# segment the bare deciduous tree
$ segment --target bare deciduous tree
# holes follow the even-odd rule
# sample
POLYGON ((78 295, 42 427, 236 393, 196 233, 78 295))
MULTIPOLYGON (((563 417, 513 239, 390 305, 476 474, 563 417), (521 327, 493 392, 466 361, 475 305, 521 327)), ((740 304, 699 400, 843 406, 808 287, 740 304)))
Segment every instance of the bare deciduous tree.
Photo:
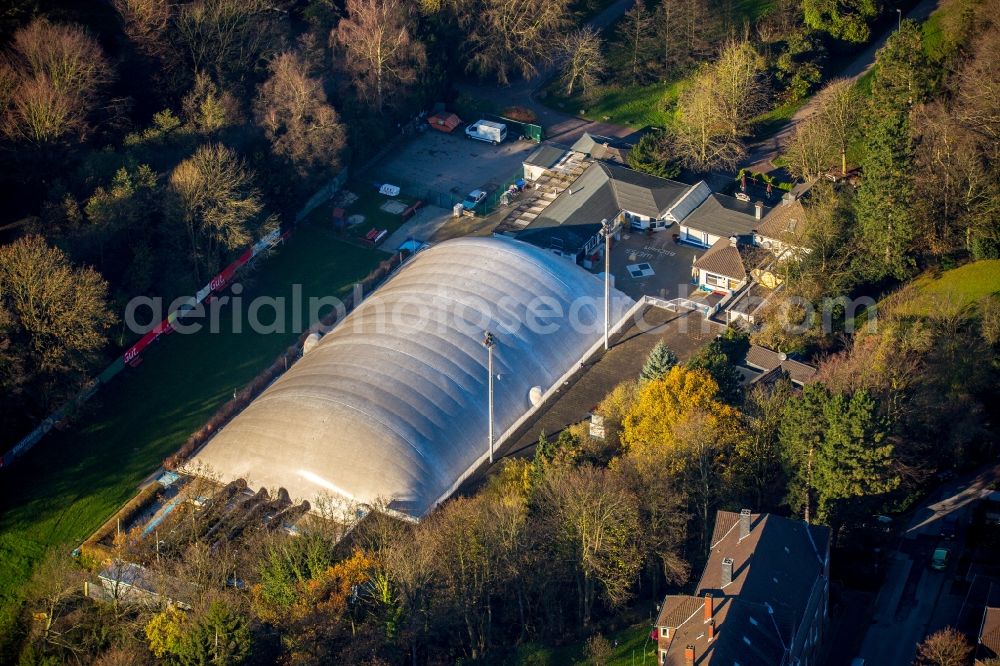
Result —
POLYGON ((848 147, 857 130, 859 116, 858 99, 854 82, 846 79, 836 79, 825 86, 817 95, 818 114, 829 136, 829 140, 839 152, 841 160, 842 173, 846 174, 847 168, 846 156, 848 147))
POLYGON ((679 156, 687 167, 701 172, 717 168, 733 169, 746 152, 743 143, 732 135, 720 113, 714 90, 714 74, 705 68, 695 78, 691 86, 682 93, 679 104, 676 129, 676 145, 679 156))
POLYGON ((301 176, 333 174, 340 166, 340 155, 345 143, 344 130, 333 107, 327 103, 321 80, 309 76, 307 66, 300 57, 288 51, 276 57, 270 65, 271 76, 262 84, 255 107, 258 124, 263 127, 274 153, 290 161, 301 176))
POLYGON ((713 93, 717 100, 717 112, 730 134, 734 137, 742 136, 751 120, 766 109, 768 99, 766 85, 763 78, 764 60, 748 41, 730 41, 723 49, 718 59, 711 67, 713 93))
POLYGON ((580 619, 584 626, 590 625, 591 613, 597 590, 601 589, 611 605, 616 606, 627 601, 641 565, 641 556, 636 538, 639 528, 638 501, 625 486, 619 476, 603 468, 582 467, 554 470, 548 473, 539 492, 544 520, 555 539, 565 545, 577 570, 580 619))
MULTIPOLYGON (((232 150, 221 144, 209 144, 200 147, 191 157, 181 162, 172 172, 169 179, 168 215, 184 226, 188 239, 195 279, 200 284, 201 276, 217 268, 225 252, 248 244, 261 224, 260 217, 264 207, 259 194, 253 183, 254 174, 232 150)), ((269 218, 263 224, 275 224, 276 220, 269 218)))
POLYGON ((174 35, 178 48, 173 59, 181 61, 192 75, 196 72, 210 72, 218 82, 240 80, 257 66, 263 63, 273 43, 277 23, 281 15, 275 12, 270 0, 196 0, 192 3, 180 5, 173 23, 174 35))
POLYGON ((459 9, 459 22, 466 31, 469 48, 468 69, 482 76, 494 75, 500 84, 507 85, 515 72, 528 79, 538 73, 539 65, 550 61, 552 41, 562 28, 568 24, 570 15, 569 0, 481 0, 481 2, 471 2, 459 9))
POLYGON ((168 49, 167 34, 171 13, 170 0, 113 0, 113 4, 122 18, 125 34, 134 43, 141 53, 153 57, 163 57, 168 49))
POLYGON ((330 38, 343 51, 342 66, 349 75, 359 95, 378 111, 382 111, 388 99, 413 82, 426 64, 426 57, 422 43, 412 37, 407 27, 408 15, 398 0, 347 0, 346 14, 330 38))
POLYGON ((788 162, 788 171, 797 178, 808 181, 818 177, 824 173, 835 157, 835 151, 830 131, 821 118, 813 116, 799 122, 784 154, 788 162))
POLYGON ((973 649, 964 635, 951 627, 947 627, 927 637, 918 647, 915 662, 916 666, 963 666, 967 664, 973 649))
POLYGON ((557 43, 557 59, 560 65, 565 94, 569 96, 578 90, 585 95, 597 83, 605 65, 602 49, 602 42, 599 32, 588 26, 562 36, 557 43))
POLYGON ((620 37, 629 52, 630 68, 632 80, 638 80, 640 76, 640 67, 646 61, 655 39, 652 35, 653 17, 646 7, 645 0, 636 2, 626 13, 619 24, 618 31, 620 37))
POLYGON ((106 304, 107 284, 97 272, 89 268, 75 269, 61 250, 48 246, 41 236, 27 236, 0 248, 0 303, 11 316, 3 336, 23 346, 22 358, 31 359, 31 374, 42 373, 64 377, 87 369, 90 357, 105 344, 104 331, 113 321, 106 304))
POLYGON ((748 42, 731 41, 724 49, 716 62, 702 67, 692 83, 681 95, 678 116, 677 146, 687 166, 697 170, 734 167, 745 153, 741 138, 745 133, 752 119, 766 107, 767 89, 762 77, 763 63, 760 56, 748 42))
POLYGON ((9 138, 37 144, 50 143, 70 134, 82 135, 87 127, 86 118, 93 109, 100 86, 108 80, 111 70, 98 44, 78 26, 51 24, 42 19, 37 19, 15 34, 0 71, 0 102, 4 103, 1 129, 9 138))

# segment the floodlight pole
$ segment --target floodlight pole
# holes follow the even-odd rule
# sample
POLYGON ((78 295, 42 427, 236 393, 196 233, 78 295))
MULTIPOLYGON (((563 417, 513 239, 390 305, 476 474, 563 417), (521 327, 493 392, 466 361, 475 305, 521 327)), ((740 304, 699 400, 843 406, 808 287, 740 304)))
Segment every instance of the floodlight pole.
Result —
POLYGON ((487 348, 488 356, 488 430, 489 463, 492 464, 494 459, 494 407, 493 366, 493 349, 495 345, 495 338, 488 330, 484 336, 482 344, 487 348))
POLYGON ((604 250, 605 258, 604 311, 604 346, 605 350, 610 350, 609 332, 610 328, 610 254, 611 234, 612 224, 607 219, 603 219, 601 223, 602 227, 601 232, 605 240, 605 246, 604 250))

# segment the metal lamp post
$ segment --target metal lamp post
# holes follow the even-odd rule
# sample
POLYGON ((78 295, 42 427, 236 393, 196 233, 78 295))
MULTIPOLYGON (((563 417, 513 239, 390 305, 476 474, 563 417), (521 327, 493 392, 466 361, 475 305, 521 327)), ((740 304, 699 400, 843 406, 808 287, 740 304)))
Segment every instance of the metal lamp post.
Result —
POLYGON ((488 331, 486 330, 482 343, 486 347, 488 354, 488 433, 489 463, 493 464, 494 442, 494 409, 493 368, 493 351, 495 344, 495 337, 488 331))
POLYGON ((898 16, 898 22, 897 31, 901 30, 901 25, 902 11, 901 7, 896 9, 898 16))
POLYGON ((611 238, 613 224, 604 218, 601 223, 601 232, 605 240, 605 256, 604 313, 605 326, 604 327, 604 347, 606 351, 610 349, 609 333, 610 327, 610 260, 611 238))

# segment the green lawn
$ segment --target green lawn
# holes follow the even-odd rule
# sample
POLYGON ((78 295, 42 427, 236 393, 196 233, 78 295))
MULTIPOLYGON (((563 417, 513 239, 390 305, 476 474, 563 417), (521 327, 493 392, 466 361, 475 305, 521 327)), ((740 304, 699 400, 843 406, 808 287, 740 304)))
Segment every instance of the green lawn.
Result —
MULTIPOLYGON (((240 387, 270 363, 299 336, 292 328, 290 307, 286 307, 286 331, 263 336, 246 330, 246 310, 251 298, 259 295, 290 296, 293 284, 301 284, 304 297, 343 294, 386 256, 382 253, 339 242, 329 226, 313 222, 302 225, 283 246, 244 282, 243 319, 245 332, 235 335, 227 325, 224 333, 173 334, 162 339, 146 352, 143 364, 135 369, 128 368, 89 402, 87 415, 67 432, 50 435, 12 469, 4 472, 0 489, 0 661, 4 661, 4 643, 12 634, 12 622, 19 606, 21 585, 31 574, 33 563, 52 545, 75 547, 136 492, 137 486, 151 472, 240 387)), ((272 319, 265 310, 260 319, 266 322, 272 319)))
POLYGON ((919 292, 920 296, 908 304, 904 311, 910 314, 928 314, 934 308, 938 307, 942 298, 952 300, 961 308, 967 308, 988 295, 1000 294, 1000 259, 975 261, 944 272, 938 275, 928 274, 915 279, 908 288, 919 292))
POLYGON ((976 3, 975 0, 943 0, 938 7, 927 19, 922 25, 923 44, 925 52, 929 59, 935 62, 941 62, 955 50, 961 37, 963 17, 973 10, 976 3))
POLYGON ((774 135, 784 127, 801 107, 809 101, 809 96, 798 100, 787 102, 776 107, 770 111, 757 117, 753 120, 754 136, 757 140, 765 139, 774 135))
MULTIPOLYGON (((611 633, 605 636, 612 645, 617 641, 617 646, 612 648, 612 657, 606 662, 607 666, 656 666, 656 644, 650 639, 651 625, 647 623, 642 623, 617 632, 611 633)), ((512 663, 528 662, 558 666, 589 663, 585 657, 585 641, 558 648, 545 648, 534 645, 528 645, 519 650, 512 663)))
POLYGON ((545 103, 553 108, 594 121, 606 122, 638 129, 650 126, 661 127, 670 125, 673 121, 674 109, 680 90, 680 82, 667 82, 648 85, 624 86, 600 86, 588 101, 577 96, 567 97, 560 94, 558 80, 548 87, 545 103))

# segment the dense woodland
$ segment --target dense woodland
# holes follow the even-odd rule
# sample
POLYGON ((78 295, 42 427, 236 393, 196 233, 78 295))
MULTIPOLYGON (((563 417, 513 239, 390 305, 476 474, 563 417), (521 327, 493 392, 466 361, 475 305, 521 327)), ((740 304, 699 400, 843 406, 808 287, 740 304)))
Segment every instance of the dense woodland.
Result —
POLYGON ((764 328, 750 334, 730 330, 683 365, 662 345, 653 351, 641 376, 616 388, 599 407, 610 436, 598 442, 581 425, 539 442, 532 459, 509 459, 480 491, 448 502, 418 526, 373 513, 345 541, 331 523, 292 537, 261 532, 212 550, 196 539, 162 560, 147 541, 119 540, 120 555, 196 584, 186 592, 192 610, 92 601, 81 596, 86 569, 64 555, 74 544, 52 551, 29 583, 16 646, 22 663, 457 663, 551 663, 550 646, 585 640, 628 619, 643 620, 666 591, 683 589, 700 570, 715 509, 750 507, 832 525, 839 541, 874 513, 906 510, 941 470, 970 468, 995 455, 1000 298, 925 292, 913 278, 1000 256, 1000 74, 997 0, 955 1, 933 50, 918 25, 905 20, 878 55, 875 72, 857 85, 827 79, 830 62, 868 39, 887 9, 867 1, 778 1, 749 19, 731 3, 696 0, 639 4, 604 34, 580 26, 601 7, 556 0, 523 4, 504 0, 295 2, 118 0, 85 8, 21 0, 0 12, 0 130, 3 198, 0 256, 0 433, 21 433, 72 392, 124 337, 113 315, 131 295, 183 295, 217 270, 240 247, 289 218, 314 189, 347 165, 363 161, 419 109, 452 94, 446 82, 463 75, 504 83, 552 65, 568 95, 627 79, 637 84, 687 77, 675 99, 676 122, 642 141, 634 166, 665 175, 736 166, 761 112, 820 90, 818 113, 799 125, 783 160, 790 175, 804 181, 849 162, 863 170, 859 186, 818 184, 808 194, 802 241, 809 250, 778 267, 788 285, 764 328), (745 391, 734 368, 752 341, 817 361, 818 380, 797 391, 788 383, 745 391), (831 330, 822 328, 823 305, 843 296, 879 300, 877 326, 835 304, 831 330))

